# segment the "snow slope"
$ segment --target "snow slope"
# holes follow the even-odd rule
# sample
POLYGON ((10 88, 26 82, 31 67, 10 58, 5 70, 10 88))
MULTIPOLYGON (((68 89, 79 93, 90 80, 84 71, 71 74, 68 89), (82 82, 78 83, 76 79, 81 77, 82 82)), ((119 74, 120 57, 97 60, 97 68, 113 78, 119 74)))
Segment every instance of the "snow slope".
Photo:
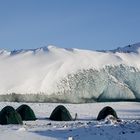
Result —
MULTIPOLYGON (((101 103, 79 104, 63 104, 68 108, 73 118, 75 113, 79 114, 78 115, 78 119, 76 121, 64 122, 59 122, 51 121, 47 119, 46 118, 50 116, 50 115, 53 110, 58 104, 54 103, 28 103, 28 105, 32 108, 39 119, 35 121, 24 121, 23 125, 0 125, 0 139, 3 140, 39 140, 72 140, 72 138, 75 140, 94 140, 92 139, 101 140, 139 140, 140 134, 140 103, 132 102, 121 102, 109 103, 105 102, 107 103, 101 103), (106 120, 100 122, 95 120, 100 110, 105 106, 109 106, 113 107, 116 111, 118 115, 122 120, 123 121, 118 123, 114 121, 107 118, 106 120)), ((11 102, 0 102, 0 108, 2 109, 4 106, 9 105, 13 106, 15 109, 21 105, 21 103, 11 102)))
POLYGON ((20 101, 57 102, 63 101, 64 102, 80 103, 81 102, 91 102, 113 100, 130 100, 139 101, 140 97, 140 54, 139 50, 140 46, 140 42, 139 44, 130 45, 123 48, 119 48, 115 50, 98 52, 100 51, 94 51, 75 49, 69 49, 59 48, 54 46, 50 46, 42 48, 26 50, 16 50, 9 52, 5 50, 0 50, 0 101, 20 101))

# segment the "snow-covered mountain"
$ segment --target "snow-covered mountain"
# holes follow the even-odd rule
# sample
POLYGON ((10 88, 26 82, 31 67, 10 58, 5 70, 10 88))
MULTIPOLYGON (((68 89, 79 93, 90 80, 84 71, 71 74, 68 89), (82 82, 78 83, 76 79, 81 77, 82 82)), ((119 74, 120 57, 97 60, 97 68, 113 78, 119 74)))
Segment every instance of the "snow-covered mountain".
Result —
POLYGON ((119 48, 114 50, 108 51, 94 51, 75 49, 69 49, 59 48, 54 46, 50 46, 42 48, 26 50, 16 50, 9 52, 5 50, 0 50, 0 100, 15 101, 37 101, 42 102, 46 101, 53 102, 61 102, 59 101, 76 103, 83 102, 88 102, 114 100, 140 100, 140 85, 139 87, 140 79, 140 43, 138 43, 133 45, 129 45, 123 48, 119 48))
POLYGON ((139 53, 140 51, 140 43, 135 43, 137 44, 128 45, 122 48, 120 47, 114 50, 110 50, 113 52, 127 53, 132 53, 130 52, 139 53))

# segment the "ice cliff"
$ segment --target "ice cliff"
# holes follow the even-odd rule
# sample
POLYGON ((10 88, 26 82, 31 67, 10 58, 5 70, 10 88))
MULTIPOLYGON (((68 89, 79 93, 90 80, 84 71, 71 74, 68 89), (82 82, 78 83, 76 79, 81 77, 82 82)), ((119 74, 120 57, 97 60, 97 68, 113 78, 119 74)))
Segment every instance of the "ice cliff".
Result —
POLYGON ((125 100, 140 101, 140 85, 139 87, 140 79, 140 43, 138 43, 133 45, 129 45, 123 48, 118 48, 114 50, 106 51, 95 51, 75 49, 69 49, 59 48, 54 46, 50 46, 36 49, 22 50, 15 50, 10 52, 5 50, 0 50, 0 101, 20 101, 53 102, 65 102, 78 103, 85 102, 108 101, 116 101, 125 100))

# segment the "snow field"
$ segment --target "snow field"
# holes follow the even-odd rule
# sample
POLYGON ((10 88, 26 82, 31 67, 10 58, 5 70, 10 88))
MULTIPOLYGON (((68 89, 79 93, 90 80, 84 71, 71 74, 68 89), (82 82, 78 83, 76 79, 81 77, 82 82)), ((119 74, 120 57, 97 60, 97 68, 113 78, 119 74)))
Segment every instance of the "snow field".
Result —
MULTIPOLYGON (((110 103, 106 102, 107 103, 101 103, 79 104, 62 104, 67 107, 73 117, 75 113, 78 113, 78 118, 76 121, 64 122, 59 122, 51 121, 47 119, 50 115, 54 108, 60 104, 48 103, 26 103, 32 108, 39 119, 35 121, 24 122, 24 125, 6 125, 4 126, 0 125, 0 139, 10 140, 21 140, 26 138, 28 140, 36 139, 43 140, 65 140, 73 138, 75 140, 90 140, 94 139, 105 140, 129 140, 133 138, 134 139, 138 140, 140 135, 140 103, 134 102, 114 102, 110 103), (117 123, 107 119, 99 122, 95 120, 99 112, 103 107, 108 106, 108 105, 112 107, 116 110, 118 115, 123 121, 119 123, 117 123)), ((10 105, 16 108, 22 104, 22 103, 1 102, 0 107, 2 108, 7 105, 10 105)))

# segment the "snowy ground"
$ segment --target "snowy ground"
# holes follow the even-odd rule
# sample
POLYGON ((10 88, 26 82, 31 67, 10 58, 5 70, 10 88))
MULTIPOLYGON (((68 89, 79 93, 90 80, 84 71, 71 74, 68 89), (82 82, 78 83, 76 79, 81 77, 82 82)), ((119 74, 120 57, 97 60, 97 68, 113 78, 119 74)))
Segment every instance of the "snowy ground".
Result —
MULTIPOLYGON (((130 102, 115 102, 111 103, 102 103, 80 104, 64 104, 68 109, 73 117, 75 116, 75 113, 78 113, 78 119, 77 121, 67 122, 57 122, 51 121, 47 119, 50 115, 53 110, 58 104, 50 103, 28 103, 34 111, 36 115, 39 119, 36 121, 24 122, 24 125, 8 125, 4 126, 0 125, 0 140, 4 139, 5 140, 61 140, 73 140, 71 139, 78 140, 90 140, 94 139, 105 140, 130 140, 135 139, 135 140, 139 139, 140 135, 140 103, 130 102), (99 122, 95 120, 100 110, 107 105, 111 106, 112 107, 116 110, 118 115, 123 121, 119 123, 115 123, 108 120, 103 121, 99 122)), ((10 105, 16 108, 22 104, 20 103, 15 103, 1 102, 0 105, 1 110, 5 105, 10 105)))

